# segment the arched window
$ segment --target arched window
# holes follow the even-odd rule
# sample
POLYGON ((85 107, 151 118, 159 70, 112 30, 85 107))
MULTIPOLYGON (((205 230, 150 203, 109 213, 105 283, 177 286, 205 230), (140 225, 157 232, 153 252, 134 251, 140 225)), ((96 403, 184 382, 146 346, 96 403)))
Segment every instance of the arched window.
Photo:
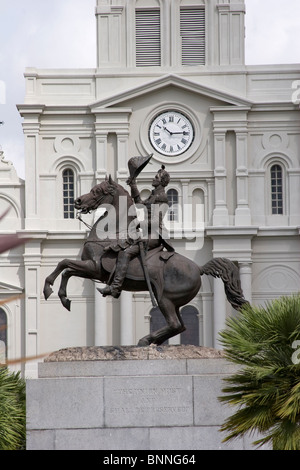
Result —
POLYGON ((7 318, 6 314, 4 310, 0 308, 0 364, 4 364, 6 362, 7 354, 7 318))
POLYGON ((179 217, 178 210, 178 193, 175 189, 171 189, 167 191, 168 203, 169 201, 170 208, 168 212, 168 220, 170 221, 177 222, 179 217))
POLYGON ((74 198, 75 194, 74 190, 75 188, 75 184, 74 171, 71 169, 65 169, 63 172, 63 207, 64 219, 74 219, 75 215, 74 206, 74 198))
POLYGON ((272 215, 283 215, 284 207, 283 208, 284 203, 283 194, 283 170, 280 164, 274 164, 271 168, 271 205, 272 215))
POLYGON ((198 316, 199 312, 195 307, 191 306, 184 306, 180 312, 186 329, 181 335, 181 344, 190 345, 194 345, 199 346, 199 320, 198 316))

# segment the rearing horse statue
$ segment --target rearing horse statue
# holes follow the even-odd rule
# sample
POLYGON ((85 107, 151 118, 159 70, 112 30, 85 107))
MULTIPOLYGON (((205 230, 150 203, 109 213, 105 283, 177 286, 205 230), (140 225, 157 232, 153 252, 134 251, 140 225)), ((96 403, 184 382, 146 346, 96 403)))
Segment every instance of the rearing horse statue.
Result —
MULTIPOLYGON (((115 241, 119 243, 124 236, 124 229, 131 227, 134 235, 136 227, 136 213, 134 203, 128 192, 110 177, 94 187, 90 192, 78 198, 75 202, 75 208, 85 214, 95 210, 101 206, 106 211, 94 224, 84 244, 80 261, 65 259, 59 262, 55 270, 46 278, 44 286, 44 296, 46 301, 53 291, 51 287, 58 276, 62 274, 58 295, 64 307, 70 310, 71 302, 67 296, 67 282, 73 276, 79 277, 108 284, 113 276, 116 259, 116 254, 111 250, 104 250, 115 241), (126 202, 127 210, 120 206, 120 202, 126 202), (114 226, 114 236, 111 235, 110 224, 114 226)), ((238 268, 229 260, 225 258, 217 258, 200 267, 189 259, 175 252, 170 253, 160 246, 148 252, 146 257, 148 277, 158 306, 166 321, 166 326, 140 339, 137 345, 144 346, 152 344, 160 345, 170 338, 186 330, 180 312, 180 308, 189 303, 197 294, 201 286, 201 276, 205 274, 222 279, 227 299, 237 311, 246 303, 241 287, 238 268)), ((138 256, 130 262, 122 290, 129 291, 145 291, 149 290, 141 257, 138 256)))

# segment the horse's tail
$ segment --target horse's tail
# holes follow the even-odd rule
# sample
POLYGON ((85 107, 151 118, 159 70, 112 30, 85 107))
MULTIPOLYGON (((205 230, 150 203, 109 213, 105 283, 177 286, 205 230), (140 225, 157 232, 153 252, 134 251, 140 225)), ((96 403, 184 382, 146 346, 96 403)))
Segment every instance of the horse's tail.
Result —
POLYGON ((201 275, 205 274, 210 275, 216 278, 221 278, 224 284, 224 287, 227 299, 234 309, 239 310, 241 309, 243 305, 248 304, 248 301, 244 297, 243 291, 241 285, 239 271, 238 267, 232 262, 228 259, 224 258, 216 258, 203 265, 205 266, 200 267, 200 271, 201 275))

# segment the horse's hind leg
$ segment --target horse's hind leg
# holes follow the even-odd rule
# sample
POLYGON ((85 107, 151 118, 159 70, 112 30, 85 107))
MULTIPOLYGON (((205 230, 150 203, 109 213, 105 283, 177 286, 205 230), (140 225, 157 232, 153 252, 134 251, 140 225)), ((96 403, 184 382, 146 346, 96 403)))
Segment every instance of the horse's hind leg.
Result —
POLYGON ((61 282, 60 287, 58 293, 58 295, 64 307, 69 311, 71 310, 71 302, 67 297, 67 285, 69 278, 75 274, 73 270, 71 269, 67 269, 63 271, 61 278, 61 282))
POLYGON ((159 345, 163 343, 170 338, 182 332, 186 329, 179 313, 179 308, 174 305, 172 301, 167 299, 164 299, 159 303, 159 307, 167 322, 167 326, 156 331, 151 334, 146 336, 139 341, 138 346, 146 346, 151 344, 155 344, 159 345))

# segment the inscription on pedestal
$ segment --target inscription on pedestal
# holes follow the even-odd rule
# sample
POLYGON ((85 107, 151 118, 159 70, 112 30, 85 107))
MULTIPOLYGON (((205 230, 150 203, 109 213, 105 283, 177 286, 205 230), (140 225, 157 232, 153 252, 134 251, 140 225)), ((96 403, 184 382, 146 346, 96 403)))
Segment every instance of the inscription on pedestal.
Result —
POLYGON ((107 426, 131 426, 141 422, 145 425, 149 426, 182 424, 180 425, 187 425, 192 424, 193 420, 192 399, 192 380, 182 380, 181 376, 165 378, 167 377, 133 377, 129 380, 126 378, 119 379, 109 378, 105 379, 105 421, 107 426))

